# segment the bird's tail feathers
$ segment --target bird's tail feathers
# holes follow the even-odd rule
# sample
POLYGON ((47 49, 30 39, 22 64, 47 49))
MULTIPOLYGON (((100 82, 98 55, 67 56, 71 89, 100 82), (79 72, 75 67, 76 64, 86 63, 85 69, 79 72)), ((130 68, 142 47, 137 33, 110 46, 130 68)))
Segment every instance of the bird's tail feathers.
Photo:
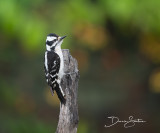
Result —
POLYGON ((65 104, 66 102, 66 100, 62 93, 60 88, 58 87, 56 87, 55 90, 59 99, 62 104, 65 104))

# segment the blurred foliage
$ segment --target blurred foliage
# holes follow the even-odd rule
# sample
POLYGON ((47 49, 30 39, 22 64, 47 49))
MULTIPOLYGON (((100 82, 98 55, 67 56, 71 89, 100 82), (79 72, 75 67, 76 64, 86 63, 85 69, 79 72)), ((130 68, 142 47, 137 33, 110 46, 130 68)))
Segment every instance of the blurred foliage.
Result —
POLYGON ((45 47, 45 40, 48 33, 55 33, 59 35, 68 35, 61 47, 69 49, 74 57, 78 60, 79 68, 81 76, 79 86, 79 102, 80 122, 78 128, 78 132, 82 133, 125 132, 127 131, 118 127, 107 129, 104 128, 105 120, 108 115, 113 115, 117 114, 120 118, 125 118, 132 114, 148 121, 149 126, 136 127, 130 132, 151 132, 158 133, 160 130, 157 124, 160 120, 159 112, 160 74, 159 68, 160 66, 160 24, 160 0, 154 0, 151 1, 147 0, 63 0, 59 1, 53 0, 0 0, 0 38, 1 42, 0 47, 0 103, 1 107, 0 112, 0 132, 7 133, 34 132, 49 133, 55 131, 58 118, 58 109, 59 102, 56 95, 52 97, 45 81, 44 76, 43 63, 45 47))
POLYGON ((17 118, 15 120, 14 116, 12 119, 12 116, 1 116, 1 121, 3 121, 1 125, 1 132, 8 133, 8 132, 15 133, 20 133, 24 132, 22 133, 34 132, 45 133, 43 132, 48 133, 53 132, 53 127, 54 129, 57 127, 54 127, 48 124, 42 122, 33 118, 32 119, 24 117, 22 118, 23 117, 17 118))

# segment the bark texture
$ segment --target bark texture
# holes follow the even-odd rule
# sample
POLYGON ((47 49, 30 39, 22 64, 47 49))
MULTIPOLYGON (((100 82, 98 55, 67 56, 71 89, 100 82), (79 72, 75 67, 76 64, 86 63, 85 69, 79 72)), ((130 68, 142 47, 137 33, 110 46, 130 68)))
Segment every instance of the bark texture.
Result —
POLYGON ((56 133, 77 133, 77 128, 79 119, 78 112, 77 96, 78 92, 78 82, 79 78, 78 65, 76 59, 73 58, 70 54, 68 49, 64 49, 63 51, 64 63, 64 72, 65 74, 63 78, 62 79, 61 86, 66 96, 66 104, 64 105, 60 105, 60 109, 59 120, 57 128, 56 133))

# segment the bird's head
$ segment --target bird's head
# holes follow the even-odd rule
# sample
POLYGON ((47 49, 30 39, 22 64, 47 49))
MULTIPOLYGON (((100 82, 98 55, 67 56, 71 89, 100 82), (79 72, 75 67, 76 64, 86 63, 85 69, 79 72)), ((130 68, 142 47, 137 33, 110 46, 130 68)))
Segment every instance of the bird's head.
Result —
POLYGON ((54 50, 56 47, 61 46, 61 45, 63 41, 63 39, 67 36, 63 36, 61 37, 53 33, 49 33, 51 34, 48 34, 46 41, 46 49, 49 51, 54 50))

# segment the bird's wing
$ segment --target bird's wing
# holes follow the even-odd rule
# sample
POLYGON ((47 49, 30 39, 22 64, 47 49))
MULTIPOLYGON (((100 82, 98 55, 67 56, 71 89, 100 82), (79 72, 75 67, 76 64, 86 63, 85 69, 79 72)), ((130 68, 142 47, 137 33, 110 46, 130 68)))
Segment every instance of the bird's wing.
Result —
POLYGON ((59 56, 55 53, 53 52, 49 52, 48 55, 48 61, 49 59, 48 66, 49 80, 50 87, 51 86, 53 88, 54 88, 54 84, 57 79, 58 79, 58 75, 57 75, 59 71, 60 67, 60 60, 59 56))

